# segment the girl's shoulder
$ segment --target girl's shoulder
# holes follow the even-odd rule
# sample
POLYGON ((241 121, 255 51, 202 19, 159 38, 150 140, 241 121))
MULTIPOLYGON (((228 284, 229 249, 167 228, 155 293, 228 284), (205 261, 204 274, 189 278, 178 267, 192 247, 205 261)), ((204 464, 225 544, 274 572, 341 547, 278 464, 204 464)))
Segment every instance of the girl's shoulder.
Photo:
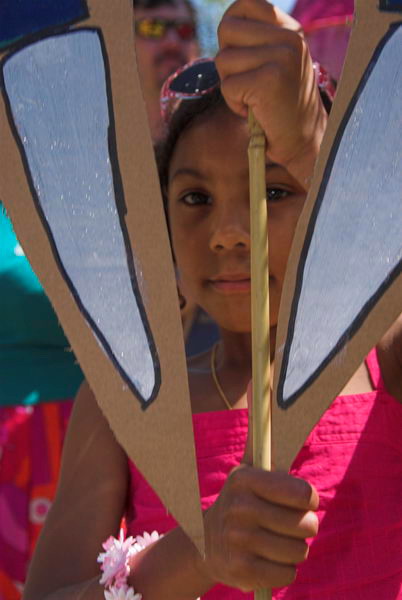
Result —
POLYGON ((377 347, 377 354, 383 380, 386 388, 391 395, 395 397, 398 401, 402 402, 402 313, 381 340, 377 347))
POLYGON ((31 598, 59 597, 56 592, 67 585, 99 577, 99 570, 96 559, 104 541, 113 532, 117 532, 125 509, 128 486, 128 467, 126 455, 115 439, 113 433, 98 406, 96 400, 87 383, 83 383, 76 398, 63 449, 63 459, 56 497, 48 514, 31 566, 24 597, 31 598), (85 543, 76 543, 83 538, 85 543))
MULTIPOLYGON (((128 466, 127 455, 118 442, 96 399, 87 382, 83 382, 78 392, 69 424, 63 450, 63 454, 57 499, 54 507, 58 515, 70 509, 70 504, 76 512, 80 523, 86 523, 94 506, 105 522, 119 523, 122 514, 115 515, 117 506, 121 510, 125 503, 128 481, 128 466), (85 498, 85 502, 79 508, 76 504, 78 498, 85 498), (102 512, 98 506, 102 497, 102 512)), ((107 529, 98 535, 108 537, 107 529)))
POLYGON ((90 387, 88 382, 84 380, 79 389, 76 396, 71 420, 72 422, 71 428, 80 428, 85 427, 92 423, 92 425, 103 424, 107 421, 106 420, 96 400, 95 396, 90 387))
POLYGON ((85 460, 81 462, 90 470, 105 469, 105 459, 111 466, 111 471, 120 472, 127 462, 126 454, 118 442, 88 383, 84 381, 79 389, 75 401, 67 433, 65 446, 63 452, 63 464, 75 468, 74 464, 77 459, 76 449, 85 446, 85 460))

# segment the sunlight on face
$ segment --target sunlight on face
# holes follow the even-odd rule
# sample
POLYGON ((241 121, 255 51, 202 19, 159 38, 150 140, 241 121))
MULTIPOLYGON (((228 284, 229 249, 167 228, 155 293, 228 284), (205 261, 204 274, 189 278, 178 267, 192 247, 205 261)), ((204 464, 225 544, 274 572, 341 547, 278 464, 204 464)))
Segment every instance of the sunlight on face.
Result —
MULTIPOLYGON (((205 309, 220 326, 231 331, 246 332, 251 330, 250 291, 250 235, 248 161, 247 153, 248 131, 245 121, 234 115, 227 109, 222 107, 199 119, 179 138, 170 164, 168 194, 169 216, 174 250, 183 289, 190 298, 205 309)), ((266 171, 267 195, 269 203, 270 284, 271 324, 276 325, 280 297, 287 260, 294 231, 305 197, 304 191, 284 168, 268 162, 266 171)))

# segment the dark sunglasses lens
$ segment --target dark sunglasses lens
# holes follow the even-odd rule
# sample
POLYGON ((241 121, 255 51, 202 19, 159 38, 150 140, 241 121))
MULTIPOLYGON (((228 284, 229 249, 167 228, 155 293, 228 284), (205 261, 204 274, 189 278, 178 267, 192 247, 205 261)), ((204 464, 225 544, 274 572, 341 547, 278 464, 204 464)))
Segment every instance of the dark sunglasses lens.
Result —
POLYGON ((178 35, 183 41, 192 40, 195 36, 195 29, 194 24, 190 23, 184 23, 176 25, 176 30, 178 35))
POLYGON ((215 62, 210 61, 199 63, 193 65, 178 75, 170 84, 170 89, 175 92, 189 94, 199 94, 216 86, 219 82, 219 76, 214 63, 215 62))

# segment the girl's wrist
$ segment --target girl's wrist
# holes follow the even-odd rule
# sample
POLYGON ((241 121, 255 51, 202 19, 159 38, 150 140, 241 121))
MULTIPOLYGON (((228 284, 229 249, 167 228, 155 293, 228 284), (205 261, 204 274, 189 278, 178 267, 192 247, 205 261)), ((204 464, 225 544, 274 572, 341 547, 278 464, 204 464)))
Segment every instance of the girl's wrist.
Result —
POLYGON ((142 552, 160 538, 159 534, 155 531, 150 534, 145 533, 141 536, 131 537, 133 536, 126 537, 122 528, 118 539, 111 536, 102 544, 104 551, 100 553, 97 560, 101 567, 102 574, 99 581, 105 587, 104 596, 106 600, 142 600, 142 595, 136 592, 134 586, 132 569, 133 557, 142 552))
POLYGON ((308 137, 304 143, 300 143, 299 149, 296 154, 282 164, 292 176, 296 179, 306 192, 309 190, 314 172, 314 168, 320 151, 321 145, 326 129, 328 119, 328 115, 322 103, 317 112, 312 135, 308 137))
MULTIPOLYGON (((188 556, 190 563, 190 567, 189 572, 192 573, 191 577, 194 588, 197 590, 197 595, 201 596, 208 592, 213 587, 219 583, 217 580, 212 577, 209 567, 209 562, 208 562, 205 549, 203 554, 199 551, 193 543, 181 529, 174 530, 186 540, 186 547, 188 544, 188 556)), ((206 530, 205 523, 207 514, 209 509, 203 512, 204 526, 204 530, 206 530)))
POLYGON ((214 531, 215 527, 214 521, 214 515, 215 505, 213 504, 207 509, 203 511, 204 528, 205 536, 205 549, 203 554, 201 554, 195 549, 194 567, 198 575, 199 581, 204 593, 216 585, 222 582, 220 580, 216 575, 216 569, 208 551, 208 547, 213 547, 213 543, 211 543, 209 531, 214 531))
POLYGON ((197 574, 197 576, 199 583, 200 589, 202 589, 204 593, 219 583, 218 581, 213 578, 210 572, 208 563, 206 555, 202 555, 195 549, 194 564, 194 569, 197 574))
POLYGON ((179 600, 193 600, 206 593, 216 582, 209 577, 205 562, 194 545, 180 527, 167 533, 156 542, 130 558, 130 573, 128 577, 128 582, 136 591, 140 590, 144 600, 179 600), (157 572, 159 577, 154 577, 157 572))

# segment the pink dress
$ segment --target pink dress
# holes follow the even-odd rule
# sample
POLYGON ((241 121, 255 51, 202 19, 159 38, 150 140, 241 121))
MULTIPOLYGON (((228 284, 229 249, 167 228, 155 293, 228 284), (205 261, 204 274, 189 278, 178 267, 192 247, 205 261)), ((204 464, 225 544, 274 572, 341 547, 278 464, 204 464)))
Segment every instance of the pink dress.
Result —
MULTIPOLYGON (((387 392, 382 381, 375 349, 366 360, 375 390, 370 393, 337 397, 314 429, 294 462, 291 472, 308 480, 317 487, 320 497, 320 532, 312 543, 308 560, 299 567, 295 583, 287 588, 274 590, 273 599, 281 600, 393 600, 402 596, 402 405, 387 392)), ((235 410, 193 415, 202 505, 204 509, 213 503, 229 472, 241 460, 247 433, 247 410, 235 410)), ((130 462, 131 480, 130 508, 127 518, 128 531, 133 534, 155 530, 164 533, 176 524, 134 465, 130 462)), ((251 600, 253 596, 222 586, 217 586, 203 596, 203 600, 251 600)))

